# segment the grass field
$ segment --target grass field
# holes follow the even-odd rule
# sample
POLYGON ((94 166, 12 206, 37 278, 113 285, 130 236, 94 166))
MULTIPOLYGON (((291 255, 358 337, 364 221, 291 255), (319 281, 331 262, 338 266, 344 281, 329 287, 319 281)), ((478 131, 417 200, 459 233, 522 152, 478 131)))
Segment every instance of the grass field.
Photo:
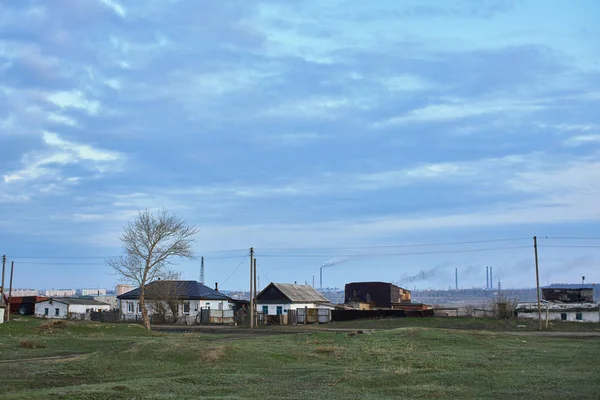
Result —
MULTIPOLYGON (((469 327, 467 331, 442 329, 431 321, 427 327, 407 326, 364 334, 316 331, 311 333, 247 337, 241 338, 199 333, 151 333, 136 325, 119 324, 73 323, 66 326, 42 329, 39 320, 23 319, 0 325, 0 398, 5 399, 187 399, 206 398, 247 399, 383 399, 387 398, 510 399, 598 399, 600 395, 600 339, 554 338, 512 335, 469 327)), ((389 324, 389 321, 363 322, 369 329, 389 324)))

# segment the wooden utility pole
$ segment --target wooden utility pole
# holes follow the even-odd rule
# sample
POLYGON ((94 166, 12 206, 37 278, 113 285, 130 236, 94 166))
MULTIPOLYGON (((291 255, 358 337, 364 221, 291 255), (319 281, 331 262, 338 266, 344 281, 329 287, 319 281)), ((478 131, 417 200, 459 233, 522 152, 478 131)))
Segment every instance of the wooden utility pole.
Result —
POLYGON ((4 305, 4 294, 5 274, 5 269, 6 259, 6 255, 3 255, 2 258, 2 274, 0 292, 0 305, 4 305))
POLYGON ((250 327, 254 329, 254 302, 253 289, 254 285, 253 283, 254 275, 253 271, 254 263, 254 250, 252 246, 250 249, 250 311, 250 327))
POLYGON ((253 271, 254 276, 253 283, 254 296, 253 299, 255 322, 255 326, 258 326, 258 321, 257 304, 257 262, 256 258, 254 258, 253 271))
POLYGON ((9 321, 10 319, 11 302, 12 298, 12 287, 14 268, 14 261, 12 261, 11 264, 10 280, 9 287, 8 303, 8 307, 6 315, 6 321, 9 321))
POLYGON ((539 272, 538 254, 537 241, 537 237, 535 236, 533 237, 534 245, 535 260, 536 272, 536 288, 537 296, 538 310, 539 328, 540 332, 543 328, 542 327, 542 319, 541 302, 540 295, 539 272))

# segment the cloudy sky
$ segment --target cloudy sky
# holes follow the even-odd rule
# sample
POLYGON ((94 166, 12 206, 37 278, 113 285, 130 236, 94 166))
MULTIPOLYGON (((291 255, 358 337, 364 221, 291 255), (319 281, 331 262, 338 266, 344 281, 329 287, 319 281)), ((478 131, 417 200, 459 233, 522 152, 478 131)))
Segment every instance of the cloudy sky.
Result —
MULTIPOLYGON (((597 1, 517 0, 408 1, 316 0, 278 1, 98 0, 4 1, 0 1, 0 251, 16 262, 15 287, 112 287, 118 280, 103 263, 104 257, 119 254, 119 233, 140 208, 167 208, 197 225, 196 252, 206 257, 206 280, 230 289, 247 287, 247 249, 254 245, 261 268, 261 282, 319 281, 319 266, 331 259, 346 261, 324 271, 324 286, 339 286, 351 280, 401 281, 413 288, 453 286, 455 268, 459 269, 461 287, 485 286, 485 265, 494 266, 494 285, 522 287, 535 285, 532 236, 539 236, 541 282, 600 282, 600 240, 588 239, 600 236, 600 5, 597 1)), ((199 260, 176 265, 189 280, 199 277, 199 260)))

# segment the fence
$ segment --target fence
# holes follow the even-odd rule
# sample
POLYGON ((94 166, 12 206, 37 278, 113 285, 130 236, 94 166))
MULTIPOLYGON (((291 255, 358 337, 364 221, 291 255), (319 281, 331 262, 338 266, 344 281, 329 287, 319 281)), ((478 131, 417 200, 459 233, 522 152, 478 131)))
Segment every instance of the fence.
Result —
POLYGON ((306 308, 300 308, 296 310, 297 319, 297 324, 304 324, 325 323, 329 323, 332 319, 331 320, 332 311, 328 309, 306 308))
POLYGON ((120 318, 119 313, 118 311, 115 311, 111 312, 91 312, 90 317, 91 321, 110 323, 114 323, 119 322, 120 318))

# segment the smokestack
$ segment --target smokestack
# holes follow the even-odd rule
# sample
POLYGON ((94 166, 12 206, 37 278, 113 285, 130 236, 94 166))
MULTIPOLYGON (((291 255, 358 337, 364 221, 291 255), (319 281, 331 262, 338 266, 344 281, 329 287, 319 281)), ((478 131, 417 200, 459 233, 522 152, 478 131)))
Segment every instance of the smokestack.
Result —
POLYGON ((219 291, 218 286, 218 282, 215 282, 215 291, 218 292, 219 291))
POLYGON ((490 272, 489 287, 491 291, 493 288, 493 267, 490 267, 490 272))
POLYGON ((455 268, 455 290, 458 290, 458 268, 455 268))
POLYGON ((486 289, 489 289, 489 268, 490 267, 486 266, 486 289))

